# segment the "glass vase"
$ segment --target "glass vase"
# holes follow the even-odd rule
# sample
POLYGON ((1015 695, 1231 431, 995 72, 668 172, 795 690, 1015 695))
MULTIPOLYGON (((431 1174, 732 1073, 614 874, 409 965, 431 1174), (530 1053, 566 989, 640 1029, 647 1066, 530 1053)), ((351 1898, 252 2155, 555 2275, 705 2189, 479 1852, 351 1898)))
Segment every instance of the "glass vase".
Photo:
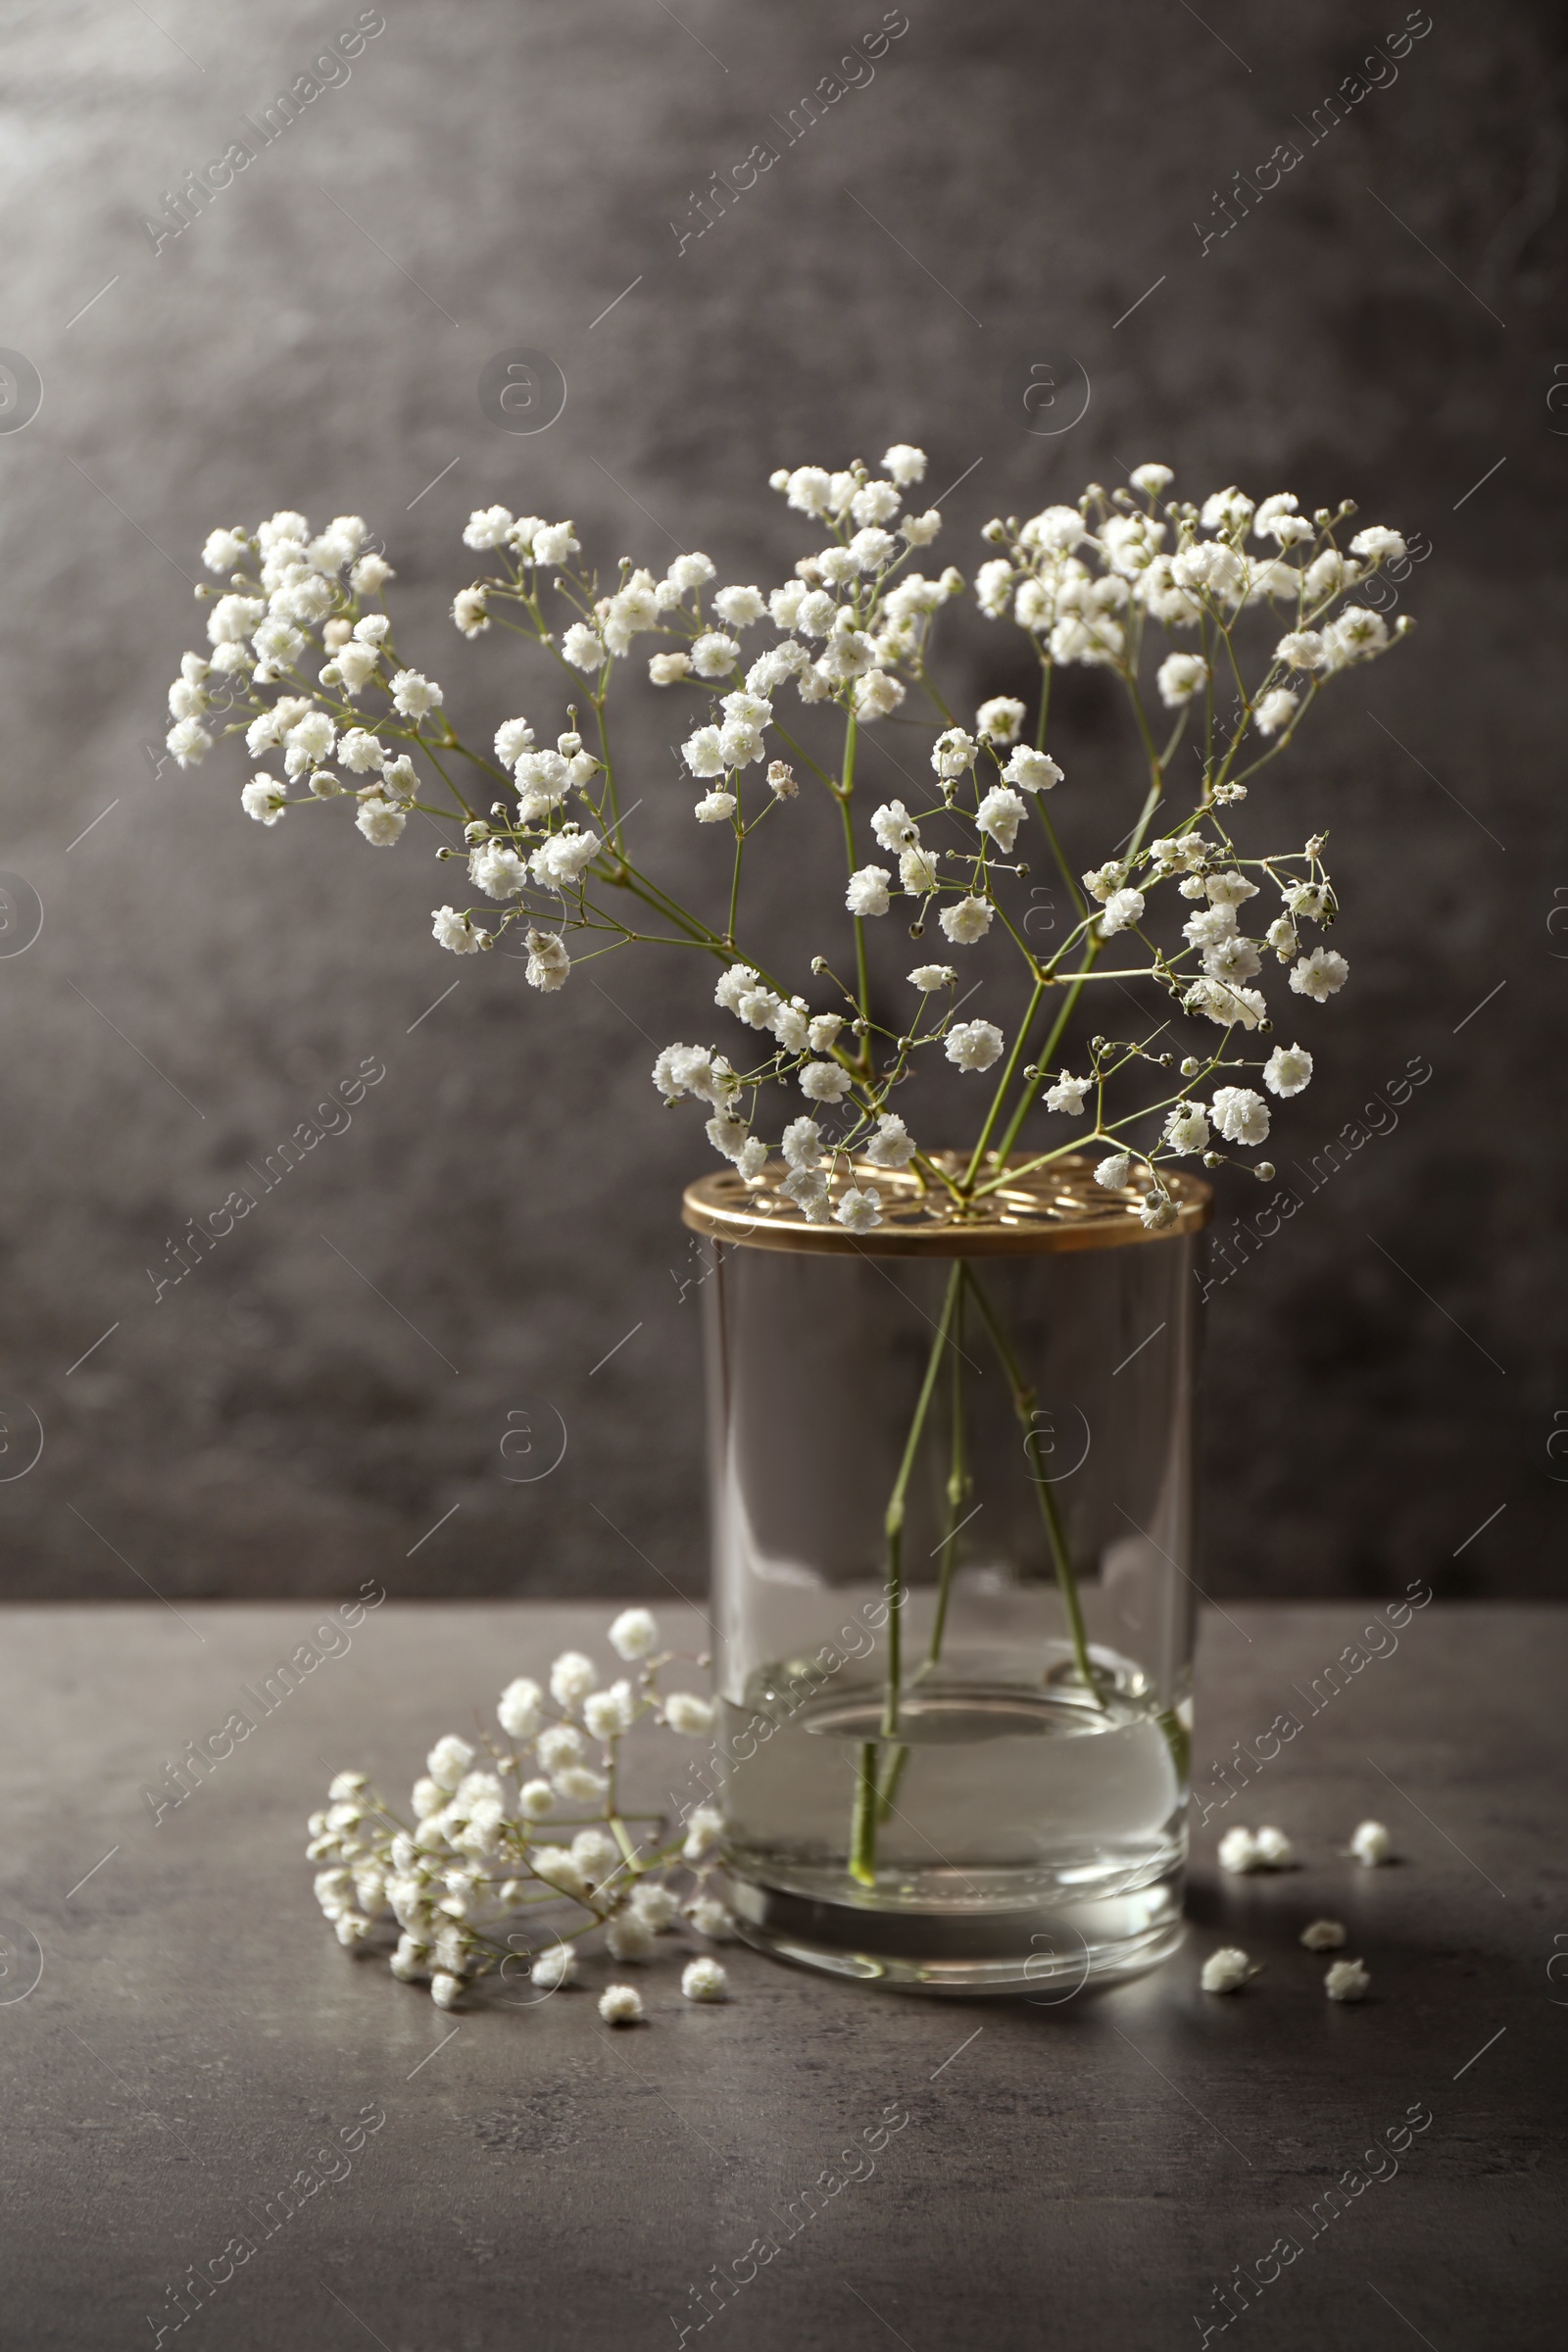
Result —
POLYGON ((683 1216, 711 1246, 706 1294, 719 1774, 732 1904, 746 1939, 788 1960, 889 1985, 975 1993, 1024 1988, 1048 2000, 1162 1959, 1179 1940, 1191 1724, 1194 1382, 1206 1185, 1167 1173, 1177 1214, 1162 1231, 1145 1227, 1137 1182, 1107 1195, 1077 1158, 1007 1178, 965 1213, 912 1177, 858 1169, 882 1194, 884 1223, 866 1235, 808 1220, 774 1189, 716 1172, 687 1189, 683 1216))

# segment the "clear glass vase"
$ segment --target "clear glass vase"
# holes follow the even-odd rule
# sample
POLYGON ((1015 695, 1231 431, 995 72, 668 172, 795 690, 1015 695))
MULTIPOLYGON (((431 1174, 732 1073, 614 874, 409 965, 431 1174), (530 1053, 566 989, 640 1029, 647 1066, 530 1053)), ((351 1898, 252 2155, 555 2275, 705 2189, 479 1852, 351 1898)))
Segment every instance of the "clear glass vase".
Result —
POLYGON ((733 1908, 746 1938, 779 1956, 859 1979, 960 1993, 1031 1988, 1046 2000, 1163 1958, 1179 1939, 1191 1714, 1194 1376, 1200 1288, 1194 1278, 1211 1196, 1196 1178, 1168 1177, 1178 1215, 1163 1232, 1145 1229, 1137 1185, 1106 1195, 1080 1158, 1008 1181, 962 1218, 914 1179, 861 1170, 882 1191, 884 1223, 865 1237, 804 1220, 788 1200, 723 1171, 688 1188, 683 1215, 712 1246, 707 1320, 720 1780, 733 1908))

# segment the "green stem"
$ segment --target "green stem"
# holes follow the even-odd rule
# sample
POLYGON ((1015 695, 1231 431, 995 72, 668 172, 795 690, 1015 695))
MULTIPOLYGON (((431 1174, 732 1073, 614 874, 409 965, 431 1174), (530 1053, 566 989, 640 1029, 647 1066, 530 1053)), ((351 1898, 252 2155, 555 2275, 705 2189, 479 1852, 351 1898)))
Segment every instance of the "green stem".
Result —
POLYGON ((1045 990, 1045 983, 1037 978, 1030 1000, 985 1122, 975 1146, 962 1182, 962 1189, 967 1193, 973 1185, 985 1155, 991 1135, 1018 1067, 1033 1019, 1045 990))
MULTIPOLYGON (((1104 1705, 1090 1658, 1084 1621, 1060 1514, 1048 1481, 1035 1477, 1034 1482, 1052 1551, 1076 1665, 1084 1685, 1099 1705, 1104 1705)), ((1026 1448, 1033 1432, 1034 1391, 1025 1381, 1008 1339, 979 1280, 967 1266, 963 1275, 1002 1362, 1009 1386, 1015 1413, 1025 1434, 1026 1448)))
MULTIPOLYGON (((963 1261, 955 1260, 899 1471, 885 1512, 886 1561, 885 1598, 888 1605, 888 1657, 880 1740, 897 1740, 902 1680, 902 1617, 905 1595, 902 1568, 902 1544, 907 1489, 932 1399, 943 1353, 950 1342, 964 1274, 963 1261)), ((874 1886, 878 1797, 878 1740, 860 1745, 849 1870, 864 1886, 874 1886)))

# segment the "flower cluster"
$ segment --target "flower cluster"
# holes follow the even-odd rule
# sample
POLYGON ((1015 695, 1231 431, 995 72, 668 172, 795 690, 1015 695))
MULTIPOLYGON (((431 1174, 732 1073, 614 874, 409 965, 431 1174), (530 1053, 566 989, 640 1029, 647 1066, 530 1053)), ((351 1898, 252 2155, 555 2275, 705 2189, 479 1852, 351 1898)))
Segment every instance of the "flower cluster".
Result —
POLYGON ((1098 1180, 1158 1229, 1178 1213, 1161 1168, 1187 1155, 1212 1166, 1268 1140, 1271 1106, 1308 1085, 1314 1055, 1296 1042, 1250 1058, 1249 1042, 1274 1026, 1262 980, 1271 958, 1304 1012, 1342 990, 1349 965, 1321 936, 1339 910, 1319 833, 1298 848, 1258 852, 1236 839, 1237 812, 1333 677, 1379 658, 1401 634, 1355 593, 1406 550, 1396 530, 1350 527, 1350 503, 1305 514, 1289 491, 1254 501, 1233 486, 1197 505, 1171 498, 1168 467, 1141 464, 1125 488, 986 524, 975 577, 913 568, 943 525, 937 507, 918 511, 925 453, 897 442, 880 466, 780 468, 770 485, 818 539, 780 585, 722 584, 709 556, 683 552, 660 575, 623 559, 612 582, 588 567, 574 526, 492 506, 471 514, 463 539, 490 566, 456 595, 452 618, 470 640, 500 625, 535 645, 569 685, 564 725, 509 718, 481 753, 454 733, 441 685, 401 660, 386 612, 368 607, 394 575, 357 515, 315 535, 298 513, 211 534, 203 558, 230 586, 211 597, 208 655, 188 654, 170 692, 172 751, 186 765, 212 748, 208 719, 227 704, 258 768, 241 804, 265 827, 301 805, 351 799, 366 843, 395 847, 415 809, 462 828, 435 856, 463 861, 472 898, 432 910, 438 946, 467 956, 520 926, 528 984, 554 994, 578 962, 647 941, 687 949, 719 965, 711 1002, 731 1024, 720 1038, 661 1051, 652 1077, 665 1102, 703 1104, 709 1141, 751 1187, 777 1193, 809 1220, 871 1232, 882 1219, 879 1170, 968 1200, 994 1187, 1027 1118, 1038 1108, 1083 1123, 1029 1163, 1099 1144, 1098 1180), (633 662, 656 689, 696 698, 681 753, 697 822, 732 845, 706 912, 634 860, 605 717, 615 671, 633 662), (813 919, 808 994, 740 946, 748 850, 760 826, 786 824, 805 785, 834 809, 847 851, 843 905, 813 919), (1048 748, 1052 680, 1063 665, 1102 668, 1126 689, 1141 800, 1101 819, 1118 847, 1079 871, 1060 839, 1082 821, 1061 765, 1048 748), (930 662, 941 613, 969 593, 983 615, 1018 630, 1021 694, 991 696, 967 719, 950 708, 930 662), (941 1163, 915 1140, 904 1090, 934 1055, 963 1075, 999 1069, 967 1171, 941 1163), (1059 1057, 1068 1019, 1091 985, 1150 983, 1166 1015, 1133 1041, 1090 1038, 1075 1065, 1059 1057), (867 956, 876 926, 898 915, 942 956, 908 968, 906 1016, 875 1017, 867 956), (877 724, 927 736, 897 764, 927 779, 869 807, 856 765, 862 731, 877 724), (1026 878, 1042 856, 1055 868, 1073 908, 1066 934, 1047 955, 1029 939, 1026 878), (995 956, 964 959, 984 943, 1017 952, 1022 1001, 958 1018, 981 979, 997 988, 995 956), (1209 1041, 1180 1058, 1180 1089, 1159 1078, 1179 1057, 1151 1046, 1179 1020, 1209 1041))
MULTIPOLYGON (((658 1938, 680 1927, 711 1942, 729 1938, 731 1918, 710 1884, 722 1831, 717 1809, 699 1805, 672 1835, 660 1836, 662 1817, 624 1810, 617 1788, 623 1739, 640 1722, 657 1722, 687 1738, 703 1738, 713 1726, 712 1702, 684 1691, 661 1692, 659 1674, 673 1661, 648 1609, 633 1606, 616 1615, 607 1637, 625 1672, 607 1684, 588 1655, 566 1650, 551 1667, 547 1690, 525 1676, 508 1683, 496 1708, 502 1739, 480 1730, 478 1743, 449 1733, 433 1745, 403 1818, 358 1771, 344 1771, 329 1784, 327 1808, 311 1816, 307 1857, 318 1865, 314 1893, 343 1946, 357 1947, 401 1931, 389 1964, 400 1981, 428 1983, 436 2005, 451 2009, 473 1981, 490 1974, 541 1996, 577 1981, 581 1939, 602 1930, 604 1947, 617 1965, 653 1958, 658 1938)), ((725 1971, 701 1954, 683 1970, 685 1997, 708 2001, 726 1998, 725 1971)), ((610 1985, 599 2004, 609 2023, 635 2023, 644 2013, 635 1986, 610 1985)))

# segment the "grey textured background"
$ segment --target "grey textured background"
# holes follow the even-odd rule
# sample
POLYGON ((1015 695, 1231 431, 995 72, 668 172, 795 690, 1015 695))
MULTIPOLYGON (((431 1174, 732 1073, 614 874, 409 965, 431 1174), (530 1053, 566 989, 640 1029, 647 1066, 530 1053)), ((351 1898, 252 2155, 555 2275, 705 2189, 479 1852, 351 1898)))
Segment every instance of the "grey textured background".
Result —
MULTIPOLYGON (((1567 1394, 1547 1238, 1554 1217, 1568 858, 1548 805, 1563 735, 1560 510, 1568 422, 1547 401, 1562 367, 1560 31, 1547 8, 1434 12, 1433 31, 1232 235, 1200 252, 1216 191, 1293 133, 1402 10, 1131 0, 1112 9, 908 0, 909 31, 710 234, 676 251, 694 188, 745 156, 881 11, 648 0, 386 2, 386 29, 288 133, 156 258, 138 223, 358 11, 227 0, 6 8, 1 338, 42 372, 42 412, 0 443, 6 745, 0 860, 42 897, 43 934, 0 968, 4 1129, 0 1368, 13 1468, 45 1433, 37 1467, 0 1484, 5 1591, 35 1596, 318 1592, 376 1575, 405 1593, 695 1590, 703 1565, 695 1320, 676 1190, 707 1154, 692 1122, 659 1117, 645 1039, 691 1033, 707 981, 622 965, 542 1004, 503 958, 455 966, 427 939, 435 872, 414 845, 373 859, 341 824, 260 835, 238 812, 239 752, 184 775, 160 759, 165 682, 200 629, 184 580, 209 526, 288 506, 368 514, 400 568, 401 631, 477 736, 526 698, 504 644, 463 648, 445 618, 472 505, 571 515, 604 558, 705 545, 731 578, 778 579, 803 546, 763 485, 770 466, 924 443, 937 489, 970 467, 938 552, 972 568, 975 528, 1157 455, 1195 494, 1227 482, 1338 499, 1431 540, 1404 595, 1422 629, 1395 661, 1347 681, 1293 760, 1295 804, 1332 825, 1354 983, 1314 1037, 1321 1076, 1280 1138, 1303 1163, 1416 1054, 1435 1071, 1391 1133, 1367 1144, 1211 1299, 1207 1586, 1220 1592, 1377 1591, 1419 1571, 1449 1592, 1552 1591, 1567 1394), (368 1054, 387 1077, 220 1251, 155 1306, 147 1268, 368 1054), (496 430, 474 397, 483 362, 517 344, 553 353, 570 384, 566 413, 536 439, 496 430), (1093 383, 1088 415, 1054 440, 1024 432, 1018 386, 1042 354, 1073 354, 1093 383), (568 1432, 560 1469, 524 1488, 495 1475, 498 1419, 520 1394, 568 1432)), ((1131 790, 1110 698, 1081 678, 1062 696, 1057 757, 1106 796, 1131 790)), ((950 648, 959 697, 1006 683, 996 639, 967 627, 950 648)), ((668 774, 667 713, 645 693, 633 753, 653 785, 668 774)))

